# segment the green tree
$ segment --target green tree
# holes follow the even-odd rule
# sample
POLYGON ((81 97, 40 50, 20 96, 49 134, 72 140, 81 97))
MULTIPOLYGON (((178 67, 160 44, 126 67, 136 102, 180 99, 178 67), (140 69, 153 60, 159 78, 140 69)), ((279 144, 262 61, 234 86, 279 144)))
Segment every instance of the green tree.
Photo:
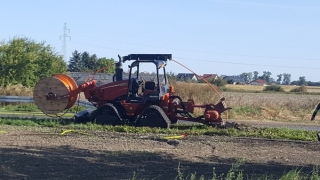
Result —
MULTIPOLYGON (((166 74, 169 82, 176 82, 177 80, 176 76, 174 72, 170 71, 171 72, 167 72, 166 74)), ((199 79, 198 82, 201 82, 203 80, 199 79)))
POLYGON ((303 85, 301 86, 299 86, 290 90, 290 92, 301 93, 307 93, 307 87, 303 85))
POLYGON ((68 68, 70 72, 94 72, 98 70, 100 70, 100 72, 107 73, 111 73, 115 71, 114 59, 108 59, 104 57, 102 58, 98 58, 96 55, 96 54, 91 55, 87 52, 86 51, 82 53, 81 53, 76 50, 72 53, 72 57, 70 57, 68 68))
POLYGON ((276 76, 278 77, 276 81, 278 83, 276 84, 281 84, 282 80, 282 74, 280 74, 276 76))
POLYGON ((85 53, 84 51, 81 55, 81 62, 80 60, 82 68, 81 72, 82 71, 89 72, 93 70, 92 67, 94 66, 91 62, 91 58, 89 53, 85 51, 85 53))
POLYGON ((308 85, 307 84, 307 82, 305 76, 301 76, 300 78, 299 76, 299 85, 304 86, 308 85))
POLYGON ((4 86, 11 84, 21 84, 25 86, 32 87, 38 82, 41 78, 50 76, 57 73, 62 73, 66 72, 67 68, 66 64, 63 60, 62 56, 56 53, 51 46, 47 45, 43 42, 38 43, 33 40, 26 38, 15 37, 7 42, 3 40, 0 44, 0 84, 4 86))
POLYGON ((281 86, 277 85, 269 85, 271 86, 267 86, 262 90, 265 91, 269 91, 280 92, 284 92, 284 90, 281 86))
POLYGON ((229 79, 225 82, 227 82, 227 84, 234 84, 235 83, 233 79, 229 79))
POLYGON ((258 77, 259 73, 258 71, 254 71, 253 74, 253 80, 257 80, 259 76, 258 77))
POLYGON ((115 71, 114 59, 110 58, 112 59, 108 59, 104 57, 103 58, 99 58, 96 63, 96 70, 100 70, 101 68, 101 71, 99 72, 106 73, 114 73, 115 71))
POLYGON ((220 77, 216 78, 218 79, 211 79, 209 82, 212 84, 214 84, 219 87, 224 86, 228 83, 220 77))
POLYGON ((252 79, 252 73, 250 72, 248 73, 243 73, 239 75, 242 79, 243 78, 246 83, 249 83, 252 79))
POLYGON ((285 73, 283 73, 283 79, 282 84, 287 85, 289 85, 291 81, 291 74, 285 73))
POLYGON ((276 84, 276 80, 275 82, 274 78, 270 77, 269 80, 269 84, 276 84))
POLYGON ((268 71, 263 71, 263 75, 258 78, 264 80, 268 83, 271 83, 271 78, 270 80, 272 73, 268 71))
POLYGON ((80 64, 81 60, 81 53, 79 53, 76 49, 72 54, 72 56, 69 61, 68 68, 69 71, 72 72, 80 72, 81 70, 80 64))

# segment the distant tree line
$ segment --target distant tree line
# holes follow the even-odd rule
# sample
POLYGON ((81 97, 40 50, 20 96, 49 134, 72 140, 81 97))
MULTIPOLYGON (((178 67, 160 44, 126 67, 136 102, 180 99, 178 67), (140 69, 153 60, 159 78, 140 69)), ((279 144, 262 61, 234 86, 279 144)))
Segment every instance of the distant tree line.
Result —
MULTIPOLYGON (((222 79, 224 78, 219 77, 216 79, 210 79, 207 81, 211 84, 213 84, 219 87, 224 86, 229 83, 225 80, 222 79)), ((206 83, 201 79, 200 80, 199 78, 198 83, 206 83)))
POLYGON ((100 58, 98 58, 96 54, 91 55, 87 52, 86 51, 82 53, 75 50, 70 58, 68 66, 68 71, 73 72, 94 72, 98 70, 102 70, 99 72, 104 73, 114 73, 115 71, 114 59, 108 59, 104 57, 100 58))
MULTIPOLYGON (((239 76, 241 79, 242 77, 245 82, 245 83, 249 83, 255 80, 256 80, 260 79, 265 81, 270 85, 290 85, 307 86, 305 85, 312 86, 320 86, 320 82, 315 82, 307 81, 305 77, 306 76, 300 76, 298 80, 292 81, 291 80, 291 74, 287 73, 278 74, 276 79, 275 79, 271 77, 272 73, 269 71, 263 71, 262 76, 261 74, 260 76, 258 71, 255 71, 251 72, 244 72, 240 74, 234 76, 239 76)), ((238 83, 231 79, 227 80, 220 78, 220 77, 216 79, 212 79, 208 80, 209 83, 214 84, 218 86, 223 86, 226 84, 231 84, 238 83)), ((175 74, 171 72, 166 74, 171 80, 177 80, 175 74)), ((198 79, 197 83, 204 83, 203 79, 198 79)))
POLYGON ((301 86, 305 85, 312 86, 319 86, 320 84, 320 82, 315 82, 307 81, 305 77, 306 76, 300 76, 298 80, 292 81, 291 80, 291 74, 287 73, 278 74, 277 77, 277 79, 275 80, 271 77, 272 73, 268 71, 263 71, 263 73, 260 77, 259 74, 257 71, 253 71, 255 72, 241 73, 242 74, 238 75, 244 79, 246 83, 259 79, 265 80, 268 84, 287 85, 297 85, 301 86))
POLYGON ((291 74, 285 73, 277 75, 278 78, 275 80, 271 77, 272 73, 269 71, 263 71, 263 73, 260 77, 258 71, 252 71, 254 72, 250 72, 246 73, 246 72, 240 74, 239 76, 243 78, 244 79, 246 83, 250 83, 252 81, 260 79, 265 81, 269 84, 277 84, 290 85, 291 79, 291 74))

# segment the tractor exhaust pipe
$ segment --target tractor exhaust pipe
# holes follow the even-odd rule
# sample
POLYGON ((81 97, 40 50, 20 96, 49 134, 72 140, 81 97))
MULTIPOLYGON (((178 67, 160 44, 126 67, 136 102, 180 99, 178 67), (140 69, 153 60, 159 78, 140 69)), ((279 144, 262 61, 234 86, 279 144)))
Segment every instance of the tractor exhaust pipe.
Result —
POLYGON ((122 59, 120 55, 118 55, 119 61, 120 62, 115 63, 115 69, 116 67, 115 72, 116 70, 114 77, 113 76, 113 81, 118 81, 123 80, 122 73, 123 75, 122 60, 122 59))

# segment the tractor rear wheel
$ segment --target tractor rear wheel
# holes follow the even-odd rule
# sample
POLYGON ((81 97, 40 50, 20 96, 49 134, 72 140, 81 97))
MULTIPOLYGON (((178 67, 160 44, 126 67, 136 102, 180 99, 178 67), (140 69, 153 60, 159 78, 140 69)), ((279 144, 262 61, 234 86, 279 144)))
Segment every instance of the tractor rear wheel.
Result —
POLYGON ((116 108, 116 107, 109 103, 108 103, 104 105, 97 110, 96 114, 93 118, 93 122, 98 124, 107 125, 122 125, 122 120, 116 108))
POLYGON ((137 117, 136 124, 138 126, 157 127, 164 128, 169 128, 171 124, 171 123, 167 116, 164 112, 160 107, 155 105, 152 105, 148 107, 137 117))

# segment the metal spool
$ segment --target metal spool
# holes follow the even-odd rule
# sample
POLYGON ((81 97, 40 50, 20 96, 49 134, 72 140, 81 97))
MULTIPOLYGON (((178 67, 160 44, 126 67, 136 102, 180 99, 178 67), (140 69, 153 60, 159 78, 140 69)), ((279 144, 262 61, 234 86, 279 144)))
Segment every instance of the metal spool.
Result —
POLYGON ((46 114, 57 114, 73 106, 77 99, 77 94, 73 92, 75 92, 77 88, 77 85, 73 78, 67 75, 63 74, 57 74, 53 76, 41 79, 35 86, 33 93, 34 102, 41 111, 46 114), (58 98, 50 100, 47 100, 46 95, 48 95, 49 94, 55 94, 58 98))

